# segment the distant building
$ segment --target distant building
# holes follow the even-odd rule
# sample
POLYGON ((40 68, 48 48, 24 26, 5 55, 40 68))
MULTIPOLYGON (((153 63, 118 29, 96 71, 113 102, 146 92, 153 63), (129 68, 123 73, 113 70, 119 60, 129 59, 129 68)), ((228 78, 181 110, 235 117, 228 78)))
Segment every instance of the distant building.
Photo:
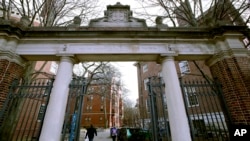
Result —
POLYGON ((88 126, 92 124, 96 127, 104 128, 108 128, 114 126, 120 127, 122 125, 123 115, 123 102, 121 97, 122 93, 121 87, 120 80, 114 77, 107 78, 108 81, 104 81, 92 80, 92 82, 88 88, 87 94, 84 98, 82 114, 81 126, 84 127, 88 126))

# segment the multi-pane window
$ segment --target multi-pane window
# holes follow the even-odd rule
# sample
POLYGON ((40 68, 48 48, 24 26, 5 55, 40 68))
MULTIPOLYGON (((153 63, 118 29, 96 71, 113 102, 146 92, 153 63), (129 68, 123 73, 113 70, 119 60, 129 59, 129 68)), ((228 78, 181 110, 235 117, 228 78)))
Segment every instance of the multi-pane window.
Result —
POLYGON ((189 66, 188 61, 180 61, 179 64, 180 70, 182 75, 186 74, 191 72, 189 66))
POLYGON ((148 65, 146 64, 145 63, 142 67, 143 73, 147 72, 148 70, 148 65))
POLYGON ((103 105, 101 105, 100 110, 101 111, 103 111, 103 105))
POLYGON ((52 63, 51 61, 50 71, 51 73, 56 74, 58 69, 58 64, 57 63, 53 61, 52 63))
POLYGON ((189 107, 199 106, 198 96, 197 98, 197 96, 195 87, 185 87, 184 90, 187 102, 189 107))
POLYGON ((146 91, 148 88, 147 84, 149 81, 149 79, 144 79, 144 87, 146 91))
POLYGON ((92 106, 87 105, 86 109, 88 110, 86 111, 92 111, 92 106))
POLYGON ((88 101, 92 102, 93 100, 93 95, 89 95, 87 98, 87 102, 88 101))

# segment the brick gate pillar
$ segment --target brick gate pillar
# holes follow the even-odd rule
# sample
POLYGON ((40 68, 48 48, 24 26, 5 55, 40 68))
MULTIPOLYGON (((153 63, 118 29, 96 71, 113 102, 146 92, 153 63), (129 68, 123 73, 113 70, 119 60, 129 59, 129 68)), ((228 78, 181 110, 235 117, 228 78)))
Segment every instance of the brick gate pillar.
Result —
POLYGON ((207 62, 210 67, 211 72, 214 78, 216 78, 222 85, 222 89, 225 102, 229 115, 228 114, 229 125, 250 125, 250 66, 250 51, 245 48, 241 40, 242 38, 242 34, 232 33, 228 33, 216 38, 216 54, 207 62))
MULTIPOLYGON (((19 56, 15 54, 15 50, 17 45, 17 41, 14 39, 9 39, 1 38, 0 36, 0 109, 1 109, 6 99, 7 95, 9 91, 9 87, 14 79, 18 79, 21 78, 24 71, 24 62, 19 56)), ((0 121, 0 125, 1 123, 3 121, 0 121)))

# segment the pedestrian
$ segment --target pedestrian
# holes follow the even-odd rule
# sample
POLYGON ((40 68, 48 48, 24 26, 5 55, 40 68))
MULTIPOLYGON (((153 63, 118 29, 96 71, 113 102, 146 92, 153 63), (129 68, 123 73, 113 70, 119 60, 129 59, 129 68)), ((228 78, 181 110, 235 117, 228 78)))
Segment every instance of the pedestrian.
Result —
POLYGON ((111 128, 111 133, 112 141, 116 141, 117 134, 117 130, 115 126, 111 128))
POLYGON ((92 124, 91 124, 89 128, 88 128, 86 133, 85 140, 88 136, 89 141, 93 141, 94 137, 94 133, 97 137, 97 132, 95 128, 94 128, 92 124))

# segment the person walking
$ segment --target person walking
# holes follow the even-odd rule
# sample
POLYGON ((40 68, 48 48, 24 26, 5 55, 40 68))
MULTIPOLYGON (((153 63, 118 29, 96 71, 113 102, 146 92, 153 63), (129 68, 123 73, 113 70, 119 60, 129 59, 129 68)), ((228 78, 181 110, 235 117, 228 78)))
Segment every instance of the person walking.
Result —
POLYGON ((91 124, 89 128, 88 128, 86 133, 85 140, 88 136, 89 141, 93 141, 94 137, 94 133, 97 137, 97 132, 95 128, 94 128, 92 124, 91 124))
POLYGON ((112 141, 116 141, 117 134, 117 130, 115 126, 111 128, 111 133, 112 141))

